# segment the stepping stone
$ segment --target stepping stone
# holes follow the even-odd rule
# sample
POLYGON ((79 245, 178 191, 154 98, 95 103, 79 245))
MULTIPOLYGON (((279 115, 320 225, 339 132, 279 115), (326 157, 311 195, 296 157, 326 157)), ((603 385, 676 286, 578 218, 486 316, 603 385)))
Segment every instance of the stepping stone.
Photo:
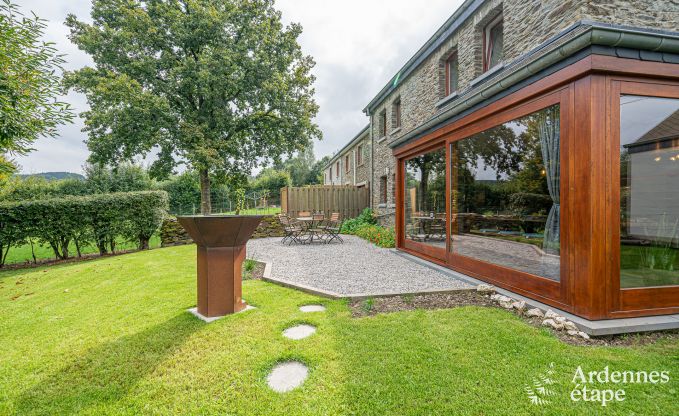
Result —
POLYGON ((299 308, 300 311, 305 312, 322 312, 326 310, 326 308, 322 305, 304 305, 299 308))
POLYGON ((316 332, 316 327, 311 325, 301 324, 302 325, 297 325, 289 328, 284 331, 283 334, 284 337, 294 340, 299 340, 310 336, 316 332))
POLYGON ((300 386, 304 382, 308 375, 308 368, 302 363, 294 361, 290 361, 276 365, 267 377, 267 385, 273 390, 280 393, 288 392, 300 386))

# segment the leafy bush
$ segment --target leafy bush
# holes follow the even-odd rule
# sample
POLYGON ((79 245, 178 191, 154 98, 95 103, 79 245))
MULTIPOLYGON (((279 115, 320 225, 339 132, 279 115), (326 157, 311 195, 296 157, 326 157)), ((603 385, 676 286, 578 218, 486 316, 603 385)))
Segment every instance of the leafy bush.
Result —
POLYGON ((523 215, 544 214, 548 213, 553 203, 552 198, 548 195, 543 194, 527 193, 521 192, 510 195, 509 199, 510 209, 515 213, 523 215))
POLYGON ((115 251, 115 242, 118 237, 137 242, 139 249, 147 249, 151 237, 161 224, 167 212, 168 202, 167 193, 160 191, 143 191, 81 196, 76 196, 16 202, 7 202, 0 204, 0 265, 2 265, 11 246, 35 240, 52 248, 56 257, 65 260, 70 254, 67 247, 73 241, 80 256, 80 247, 92 240, 96 244, 101 254, 115 251))
POLYGON ((395 232, 393 228, 388 228, 375 225, 363 225, 356 229, 354 234, 359 237, 371 242, 380 247, 387 248, 391 248, 395 247, 395 232))
POLYGON ((373 214, 373 210, 369 208, 365 208, 359 216, 355 218, 345 220, 342 226, 341 232, 345 234, 355 234, 356 230, 361 227, 365 225, 374 225, 378 224, 373 214))

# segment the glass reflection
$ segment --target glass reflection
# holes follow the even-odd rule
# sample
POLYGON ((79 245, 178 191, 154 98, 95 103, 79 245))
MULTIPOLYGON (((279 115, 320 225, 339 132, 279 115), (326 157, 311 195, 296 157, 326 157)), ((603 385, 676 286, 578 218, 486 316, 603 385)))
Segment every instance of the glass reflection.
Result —
POLYGON ((446 162, 445 147, 407 160, 405 164, 405 191, 404 195, 405 203, 405 238, 414 241, 445 248, 446 229, 445 170, 446 162))
POLYGON ((679 285, 679 99, 673 99, 627 95, 621 97, 620 118, 621 122, 620 129, 620 206, 620 283, 622 288, 679 285))
POLYGON ((559 106, 555 105, 535 113, 490 129, 453 143, 451 147, 451 250, 455 253, 555 280, 560 279, 560 125, 559 106))

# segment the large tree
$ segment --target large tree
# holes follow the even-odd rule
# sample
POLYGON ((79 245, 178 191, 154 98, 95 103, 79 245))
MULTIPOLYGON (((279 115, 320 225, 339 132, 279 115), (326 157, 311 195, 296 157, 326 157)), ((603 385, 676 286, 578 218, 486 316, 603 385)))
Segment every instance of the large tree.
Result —
POLYGON ((93 0, 92 25, 79 21, 71 14, 65 22, 71 31, 70 39, 93 57, 95 68, 87 67, 68 75, 68 84, 87 95, 91 110, 84 113, 91 162, 114 164, 153 152, 157 156, 149 171, 156 179, 166 177, 177 164, 184 163, 199 173, 201 186, 201 213, 210 214, 210 179, 220 178, 232 183, 244 180, 254 167, 303 150, 321 133, 312 120, 318 109, 313 97, 312 58, 303 54, 297 40, 302 28, 296 24, 283 27, 280 13, 273 8, 273 0, 93 0))
POLYGON ((68 104, 61 102, 57 99, 61 91, 60 75, 63 58, 56 51, 53 44, 42 41, 45 25, 45 21, 35 16, 26 17, 8 0, 3 0, 0 4, 0 173, 12 170, 13 166, 9 158, 4 154, 25 154, 31 150, 31 144, 41 136, 52 136, 56 134, 56 127, 61 124, 70 121, 73 115, 68 104))

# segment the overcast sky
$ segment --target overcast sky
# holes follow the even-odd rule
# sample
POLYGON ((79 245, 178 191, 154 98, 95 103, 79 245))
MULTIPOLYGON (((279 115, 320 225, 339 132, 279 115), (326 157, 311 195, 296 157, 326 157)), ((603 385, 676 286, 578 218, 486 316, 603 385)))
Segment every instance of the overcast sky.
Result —
MULTIPOLYGON (((316 101, 321 106, 316 121, 323 132, 323 140, 314 144, 316 156, 320 157, 335 152, 356 134, 368 121, 362 110, 370 100, 453 12, 463 0, 427 0, 425 8, 422 2, 407 0, 349 0, 335 1, 303 0, 276 0, 276 7, 283 12, 284 22, 300 22, 304 30, 300 40, 303 51, 316 59, 316 101)), ((59 137, 41 139, 34 146, 36 150, 28 155, 16 159, 24 173, 35 173, 49 171, 68 171, 81 173, 88 151, 84 142, 86 134, 82 132, 83 122, 78 118, 75 123, 61 127, 59 137)), ((72 13, 82 20, 89 20, 90 0, 15 0, 26 14, 32 11, 49 22, 45 39, 55 42, 59 50, 67 55, 65 68, 70 70, 93 64, 88 56, 76 48, 67 38, 68 31, 63 23, 67 14, 72 13)), ((70 103, 78 113, 88 108, 84 96, 72 93, 63 99, 70 103)))

